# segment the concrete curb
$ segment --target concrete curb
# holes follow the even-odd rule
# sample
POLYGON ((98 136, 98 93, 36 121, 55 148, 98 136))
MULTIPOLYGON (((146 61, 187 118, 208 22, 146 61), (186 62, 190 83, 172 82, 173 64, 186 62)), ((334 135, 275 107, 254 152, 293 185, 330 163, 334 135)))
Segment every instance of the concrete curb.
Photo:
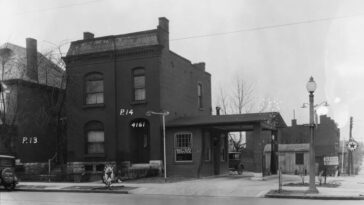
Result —
POLYGON ((124 190, 120 191, 114 190, 88 190, 70 189, 15 189, 14 191, 32 192, 61 192, 78 193, 102 193, 119 194, 129 194, 129 191, 124 190))
POLYGON ((276 190, 271 190, 263 197, 268 198, 278 198, 297 199, 304 199, 323 200, 364 200, 364 196, 339 196, 327 195, 323 195, 303 194, 303 192, 299 192, 295 193, 292 192, 288 194, 281 193, 277 193, 276 190))

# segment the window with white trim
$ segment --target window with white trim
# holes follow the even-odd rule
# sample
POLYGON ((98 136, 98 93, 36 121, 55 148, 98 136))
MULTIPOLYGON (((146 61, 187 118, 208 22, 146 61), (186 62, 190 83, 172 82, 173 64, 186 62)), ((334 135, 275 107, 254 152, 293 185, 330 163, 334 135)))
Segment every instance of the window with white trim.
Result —
POLYGON ((174 147, 175 155, 175 161, 178 162, 186 162, 192 161, 192 133, 179 133, 175 134, 175 149, 174 147))
POLYGON ((104 149, 105 136, 104 135, 104 128, 103 123, 102 123, 98 121, 90 121, 92 122, 88 122, 85 126, 86 140, 86 153, 89 154, 104 154, 105 150, 104 149))
POLYGON ((85 78, 85 104, 89 105, 92 104, 100 104, 104 103, 104 90, 103 75, 99 73, 94 73, 92 74, 88 74, 85 78))
POLYGON ((146 100, 146 93, 145 80, 146 82, 145 72, 144 68, 138 68, 133 70, 133 80, 134 96, 134 101, 142 101, 146 100))

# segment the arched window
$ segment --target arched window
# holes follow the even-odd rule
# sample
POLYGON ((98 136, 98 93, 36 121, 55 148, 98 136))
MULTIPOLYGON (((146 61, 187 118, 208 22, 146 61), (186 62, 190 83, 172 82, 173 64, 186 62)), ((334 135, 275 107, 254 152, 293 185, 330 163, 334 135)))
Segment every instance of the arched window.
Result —
POLYGON ((99 73, 93 73, 85 76, 85 104, 89 105, 92 104, 100 104, 104 103, 104 90, 103 75, 99 73))
POLYGON ((103 123, 102 123, 98 121, 91 121, 86 124, 84 130, 85 128, 86 140, 86 153, 89 154, 103 154, 104 152, 104 143, 105 139, 104 134, 104 128, 103 123))
POLYGON ((134 101, 144 101, 146 98, 146 91, 145 84, 146 80, 145 76, 145 72, 144 68, 137 68, 133 70, 133 97, 134 101))

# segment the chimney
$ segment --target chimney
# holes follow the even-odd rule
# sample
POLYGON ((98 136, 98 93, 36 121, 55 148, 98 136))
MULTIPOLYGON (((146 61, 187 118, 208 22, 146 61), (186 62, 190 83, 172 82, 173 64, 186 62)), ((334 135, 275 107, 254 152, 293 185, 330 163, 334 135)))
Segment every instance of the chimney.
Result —
POLYGON ((33 81, 38 82, 38 61, 37 56, 38 58, 37 45, 37 40, 32 38, 26 38, 26 59, 27 57, 26 73, 28 78, 33 81))
POLYGON ((159 23, 157 28, 158 30, 158 39, 161 45, 163 45, 168 51, 169 49, 169 21, 168 19, 164 17, 160 17, 159 19, 159 23))
POLYGON ((297 120, 296 119, 292 119, 291 124, 292 127, 297 125, 297 120))
POLYGON ((201 63, 197 63, 193 64, 194 67, 199 69, 203 71, 205 71, 205 63, 203 62, 199 62, 201 63))
POLYGON ((218 105, 216 108, 216 115, 220 115, 220 111, 221 109, 218 105))
POLYGON ((90 32, 84 32, 83 35, 83 40, 87 40, 92 39, 94 38, 94 34, 90 32))

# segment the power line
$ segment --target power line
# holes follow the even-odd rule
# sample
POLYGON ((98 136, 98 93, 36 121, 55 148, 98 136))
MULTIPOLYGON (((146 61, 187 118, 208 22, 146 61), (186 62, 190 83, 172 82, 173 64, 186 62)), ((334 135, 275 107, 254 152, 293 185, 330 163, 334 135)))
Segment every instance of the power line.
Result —
POLYGON ((190 39, 198 38, 202 38, 216 36, 226 35, 235 33, 239 33, 246 32, 263 30, 279 28, 296 25, 305 24, 328 21, 341 19, 350 18, 361 16, 363 16, 364 14, 359 14, 355 15, 343 16, 335 17, 331 17, 315 19, 303 21, 294 22, 281 24, 265 26, 242 29, 234 31, 217 33, 199 35, 183 37, 179 38, 172 39, 169 41, 176 41, 190 39))
POLYGON ((45 12, 45 11, 61 9, 71 7, 84 5, 98 2, 102 1, 106 1, 104 0, 93 0, 89 1, 78 3, 63 5, 64 6, 53 7, 41 9, 31 10, 17 13, 13 14, 18 16, 20 15, 23 15, 31 13, 45 12))

